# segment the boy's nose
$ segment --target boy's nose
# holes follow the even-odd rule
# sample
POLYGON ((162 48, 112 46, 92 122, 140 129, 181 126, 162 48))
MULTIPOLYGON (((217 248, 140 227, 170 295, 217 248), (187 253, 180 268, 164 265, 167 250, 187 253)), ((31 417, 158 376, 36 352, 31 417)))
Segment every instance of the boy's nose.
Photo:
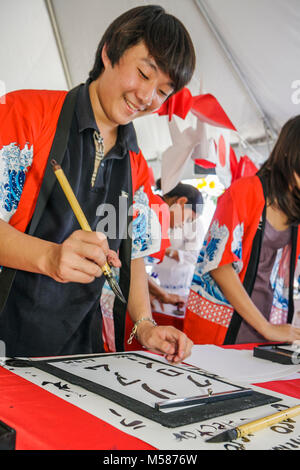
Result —
POLYGON ((151 106, 155 98, 156 94, 156 89, 154 85, 148 84, 138 90, 137 96, 140 101, 143 105, 148 107, 151 106))

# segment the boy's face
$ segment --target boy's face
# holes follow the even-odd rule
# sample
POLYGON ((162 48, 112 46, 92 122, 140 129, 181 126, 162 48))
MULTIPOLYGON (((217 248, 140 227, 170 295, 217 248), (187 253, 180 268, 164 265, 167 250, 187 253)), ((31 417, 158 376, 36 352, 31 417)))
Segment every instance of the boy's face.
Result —
POLYGON ((171 228, 181 227, 185 224, 190 222, 196 219, 197 217, 196 213, 192 209, 187 202, 187 197, 179 197, 175 203, 170 206, 170 224, 171 228))
POLYGON ((169 77, 160 70, 153 59, 149 54, 147 47, 142 42, 125 51, 119 62, 112 67, 111 63, 106 54, 106 49, 104 48, 102 53, 104 66, 104 70, 100 76, 96 81, 97 93, 100 106, 107 120, 113 125, 126 124, 138 117, 152 113, 160 108, 163 103, 173 91, 173 85, 169 77))

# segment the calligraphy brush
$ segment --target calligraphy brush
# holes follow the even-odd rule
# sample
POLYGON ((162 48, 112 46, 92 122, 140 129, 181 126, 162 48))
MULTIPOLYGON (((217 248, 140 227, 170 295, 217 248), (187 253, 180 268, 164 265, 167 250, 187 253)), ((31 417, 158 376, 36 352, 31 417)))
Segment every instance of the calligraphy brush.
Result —
POLYGON ((224 442, 231 441, 237 438, 242 437, 272 425, 280 422, 286 419, 300 414, 300 405, 295 406, 268 416, 262 418, 222 432, 206 440, 205 442, 214 443, 219 443, 224 442))
MULTIPOLYGON (((91 232, 91 228, 68 181, 61 167, 55 160, 51 160, 51 164, 54 172, 69 203, 82 229, 83 230, 91 232)), ((116 280, 113 275, 112 271, 107 261, 104 266, 101 266, 102 271, 115 295, 124 303, 127 303, 118 284, 116 280)))

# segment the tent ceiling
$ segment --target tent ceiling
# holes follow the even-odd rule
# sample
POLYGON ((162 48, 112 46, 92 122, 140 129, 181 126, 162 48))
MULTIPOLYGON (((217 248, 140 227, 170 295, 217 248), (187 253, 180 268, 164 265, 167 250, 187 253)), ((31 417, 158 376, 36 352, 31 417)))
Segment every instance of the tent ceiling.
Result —
MULTIPOLYGON (((0 83, 5 84, 7 91, 18 88, 65 88, 86 80, 89 71, 92 65, 96 48, 101 36, 109 23, 124 11, 138 5, 156 3, 165 7, 168 12, 180 18, 189 31, 194 42, 197 56, 197 69, 189 88, 193 94, 210 93, 216 97, 243 138, 252 141, 265 138, 264 118, 276 132, 289 117, 299 113, 299 104, 292 99, 294 81, 299 80, 300 20, 300 0, 158 0, 154 2, 129 0, 84 0, 54 0, 46 2, 39 0, 2 0, 0 6, 2 25, 0 32, 1 44, 7 44, 0 53, 1 66, 0 83), (64 71, 49 16, 49 5, 52 7, 66 65, 64 71), (211 26, 203 14, 204 7, 210 21, 211 26), (67 69, 69 76, 64 75, 67 69)), ((145 141, 146 152, 141 142, 142 148, 149 158, 156 158, 170 143, 167 120, 150 116, 145 127, 143 120, 137 123, 138 136, 145 141)), ((231 138, 236 141, 236 134, 231 138)))

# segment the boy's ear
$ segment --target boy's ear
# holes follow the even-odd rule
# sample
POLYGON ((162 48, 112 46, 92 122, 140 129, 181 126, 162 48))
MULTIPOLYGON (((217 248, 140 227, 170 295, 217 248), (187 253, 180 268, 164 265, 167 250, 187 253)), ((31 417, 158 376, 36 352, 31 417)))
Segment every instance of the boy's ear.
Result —
POLYGON ((108 58, 107 51, 107 47, 105 43, 104 45, 101 52, 101 57, 103 62, 104 68, 107 67, 107 64, 110 63, 109 56, 108 58))
POLYGON ((182 206, 182 207, 186 204, 188 200, 185 196, 183 196, 179 197, 176 201, 176 203, 182 206))

